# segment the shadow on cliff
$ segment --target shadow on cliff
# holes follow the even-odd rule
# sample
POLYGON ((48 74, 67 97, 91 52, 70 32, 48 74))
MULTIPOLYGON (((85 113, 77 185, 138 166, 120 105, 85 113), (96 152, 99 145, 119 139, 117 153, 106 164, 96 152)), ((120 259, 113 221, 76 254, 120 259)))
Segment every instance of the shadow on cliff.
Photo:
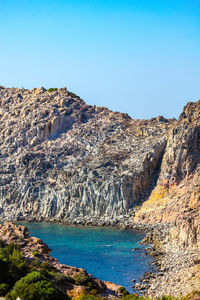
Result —
POLYGON ((160 175, 161 171, 161 167, 163 159, 166 149, 167 142, 161 154, 156 168, 152 176, 151 177, 149 184, 149 186, 140 197, 138 200, 136 205, 141 206, 150 196, 152 192, 157 185, 160 175))

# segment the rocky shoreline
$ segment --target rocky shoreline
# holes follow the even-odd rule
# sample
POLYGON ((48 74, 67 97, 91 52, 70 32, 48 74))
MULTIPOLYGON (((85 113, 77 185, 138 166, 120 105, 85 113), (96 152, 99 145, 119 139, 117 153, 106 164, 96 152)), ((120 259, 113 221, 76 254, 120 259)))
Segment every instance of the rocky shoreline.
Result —
MULTIPOLYGON (((149 255, 153 257, 153 260, 149 267, 149 270, 145 272, 144 276, 137 281, 133 277, 133 293, 140 294, 152 298, 156 298, 165 295, 172 295, 175 297, 185 296, 196 290, 200 290, 200 251, 193 250, 177 250, 179 251, 166 250, 165 245, 160 246, 160 239, 164 240, 169 235, 170 226, 164 225, 135 224, 132 222, 127 222, 125 226, 123 222, 119 222, 116 227, 115 222, 111 224, 102 224, 94 222, 91 219, 88 223, 80 222, 67 223, 66 225, 79 226, 102 226, 115 227, 123 229, 129 229, 146 232, 146 236, 140 243, 148 246, 143 250, 145 255, 149 255)), ((127 216, 125 216, 120 220, 128 220, 127 216)), ((58 263, 56 259, 50 258, 55 261, 56 266, 58 263)), ((142 250, 137 248, 132 251, 140 251, 142 250)), ((113 286, 115 291, 117 290, 114 284, 113 286)), ((107 283, 111 285, 113 283, 107 283)))
MULTIPOLYGON (((160 237, 151 239, 155 232, 162 236, 162 239, 169 236, 170 226, 157 226, 157 228, 149 228, 146 236, 141 243, 146 244, 151 244, 151 246, 145 250, 146 254, 153 256, 152 271, 148 272, 145 272, 144 276, 140 278, 139 282, 136 282, 133 287, 135 291, 144 294, 144 295, 154 299, 163 295, 172 296, 179 298, 191 294, 191 300, 194 292, 200 290, 200 251, 195 249, 178 249, 175 251, 166 244, 160 246, 160 237)), ((196 295, 194 299, 200 299, 196 295)))
POLYGON ((199 268, 199 256, 200 252, 192 251, 180 251, 176 253, 168 252, 167 253, 158 255, 155 259, 155 262, 158 267, 157 273, 150 275, 148 288, 145 294, 150 297, 158 297, 161 295, 173 295, 174 297, 178 297, 185 296, 194 291, 200 291, 199 268))
MULTIPOLYGON (((120 215, 112 219, 110 217, 106 217, 104 216, 99 218, 95 217, 89 217, 91 218, 83 217, 79 217, 71 219, 69 217, 69 220, 61 223, 66 225, 83 226, 111 226, 118 227, 126 229, 131 228, 134 226, 133 218, 136 212, 132 211, 124 215, 120 215)), ((6 217, 2 218, 1 216, 2 221, 17 221, 36 222, 48 222, 53 223, 53 222, 57 223, 59 222, 55 219, 56 220, 50 220, 42 218, 39 219, 35 217, 28 217, 30 218, 18 217, 10 220, 10 217, 6 217)), ((142 228, 147 227, 144 225, 138 225, 138 228, 142 228)))
POLYGON ((87 280, 91 281, 97 290, 99 296, 109 298, 119 298, 121 295, 120 289, 119 291, 120 286, 113 283, 109 282, 102 281, 98 279, 87 273, 84 269, 66 265, 61 263, 55 258, 50 255, 51 250, 49 248, 43 241, 38 238, 30 236, 28 229, 25 226, 17 225, 12 222, 4 222, 3 226, 0 223, 0 241, 8 245, 14 243, 20 249, 27 264, 30 262, 35 262, 35 267, 37 266, 40 271, 42 266, 45 262, 49 269, 53 269, 56 274, 61 278, 61 282, 58 282, 56 286, 58 288, 67 295, 74 298, 74 299, 78 296, 85 293, 89 293, 85 284, 81 284, 81 281, 76 283, 74 280, 77 276, 86 276, 87 280))

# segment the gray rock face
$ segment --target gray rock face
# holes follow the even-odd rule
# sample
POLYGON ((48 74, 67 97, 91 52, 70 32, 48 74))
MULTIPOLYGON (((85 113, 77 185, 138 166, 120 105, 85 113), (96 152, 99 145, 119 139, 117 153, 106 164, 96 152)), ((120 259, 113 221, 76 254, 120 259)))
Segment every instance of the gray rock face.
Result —
POLYGON ((134 219, 135 222, 147 224, 170 224, 170 230, 168 235, 166 234, 167 239, 166 244, 171 248, 177 249, 200 248, 200 159, 200 101, 193 103, 188 103, 185 107, 177 123, 171 128, 162 162, 158 181, 148 200, 144 202, 134 219))
POLYGON ((176 126, 174 126, 170 132, 164 157, 161 169, 161 175, 159 179, 161 181, 167 179, 171 185, 174 182, 179 182, 186 178, 195 173, 197 169, 200 162, 200 101, 198 101, 193 103, 191 102, 187 104, 184 108, 183 112, 180 116, 176 126))
POLYGON ((65 88, 54 91, 47 91, 43 88, 30 90, 0 87, 0 94, 0 218, 18 219, 62 221, 70 223, 91 221, 98 224, 109 221, 111 223, 122 215, 129 213, 147 194, 164 151, 170 127, 176 121, 167 120, 162 117, 149 120, 132 120, 128 115, 110 111, 106 108, 86 105, 84 101, 65 88))

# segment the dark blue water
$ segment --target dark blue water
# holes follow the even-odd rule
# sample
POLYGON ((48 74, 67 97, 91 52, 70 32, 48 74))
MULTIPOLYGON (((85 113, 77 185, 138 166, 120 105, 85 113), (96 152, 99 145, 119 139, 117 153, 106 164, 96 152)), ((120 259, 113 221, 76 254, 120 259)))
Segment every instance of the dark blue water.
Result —
POLYGON ((148 265, 151 261, 151 257, 144 255, 142 248, 143 247, 137 243, 144 237, 144 234, 130 230, 120 230, 111 228, 93 227, 73 227, 64 225, 47 223, 22 223, 27 226, 32 236, 35 236, 43 240, 52 250, 51 255, 56 258, 62 263, 69 265, 86 269, 87 272, 100 279, 106 281, 110 281, 123 286, 132 292, 132 279, 137 279, 143 275, 145 271, 149 269, 148 265), (139 251, 130 251, 134 248, 141 248, 139 251))

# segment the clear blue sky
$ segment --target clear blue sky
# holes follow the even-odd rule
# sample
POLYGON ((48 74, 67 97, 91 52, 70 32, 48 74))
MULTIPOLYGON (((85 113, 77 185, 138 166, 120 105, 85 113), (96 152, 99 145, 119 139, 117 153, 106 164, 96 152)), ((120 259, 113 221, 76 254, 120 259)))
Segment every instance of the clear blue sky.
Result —
POLYGON ((106 106, 113 110, 129 113, 134 118, 150 118, 161 114, 167 117, 177 117, 185 104, 189 101, 197 101, 200 97, 200 0, 53 0, 0 0, 0 85, 30 88, 43 86, 47 88, 67 86, 68 89, 80 95, 87 103, 102 106, 106 106))

